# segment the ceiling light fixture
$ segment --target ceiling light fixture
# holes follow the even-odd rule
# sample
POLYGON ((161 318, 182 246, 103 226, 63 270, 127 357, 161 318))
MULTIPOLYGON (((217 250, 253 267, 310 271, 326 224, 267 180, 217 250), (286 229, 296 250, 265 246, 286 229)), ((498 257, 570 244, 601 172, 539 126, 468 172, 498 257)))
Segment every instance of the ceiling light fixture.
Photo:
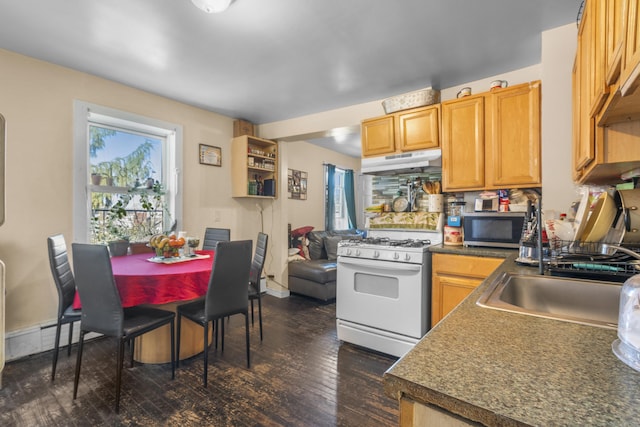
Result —
POLYGON ((191 0, 192 3, 197 7, 207 13, 219 13, 225 11, 229 6, 232 0, 191 0))

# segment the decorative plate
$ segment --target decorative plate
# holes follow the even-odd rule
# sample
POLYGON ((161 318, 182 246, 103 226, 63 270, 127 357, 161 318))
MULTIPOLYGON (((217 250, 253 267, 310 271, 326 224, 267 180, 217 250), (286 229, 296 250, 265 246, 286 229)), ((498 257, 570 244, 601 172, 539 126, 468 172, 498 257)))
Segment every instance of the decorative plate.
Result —
POLYGON ((405 196, 401 196, 394 199, 392 204, 394 212, 404 212, 406 211, 409 204, 408 200, 405 196))

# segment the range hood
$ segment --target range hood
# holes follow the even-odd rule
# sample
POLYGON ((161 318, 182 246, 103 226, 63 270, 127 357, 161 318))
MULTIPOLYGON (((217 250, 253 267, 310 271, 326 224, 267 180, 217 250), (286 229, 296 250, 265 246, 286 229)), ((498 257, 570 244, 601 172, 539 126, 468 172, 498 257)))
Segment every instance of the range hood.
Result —
POLYGON ((384 156, 364 158, 361 161, 361 170, 362 174, 382 175, 405 173, 417 173, 424 172, 435 169, 441 169, 441 149, 431 149, 427 150, 422 150, 384 156))

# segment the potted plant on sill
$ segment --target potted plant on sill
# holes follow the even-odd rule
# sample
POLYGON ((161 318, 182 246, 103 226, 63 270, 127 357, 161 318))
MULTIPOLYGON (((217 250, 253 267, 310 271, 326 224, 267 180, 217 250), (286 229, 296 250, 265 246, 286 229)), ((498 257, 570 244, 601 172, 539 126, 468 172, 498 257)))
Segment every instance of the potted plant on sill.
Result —
POLYGON ((93 240, 103 242, 109 245, 112 256, 125 255, 131 245, 133 254, 141 251, 136 246, 146 247, 152 235, 159 233, 163 230, 163 220, 170 217, 164 198, 165 193, 160 183, 156 182, 149 189, 136 187, 129 189, 128 193, 124 194, 111 206, 102 220, 97 215, 92 218, 93 230, 93 240), (134 208, 128 207, 133 200, 134 208))

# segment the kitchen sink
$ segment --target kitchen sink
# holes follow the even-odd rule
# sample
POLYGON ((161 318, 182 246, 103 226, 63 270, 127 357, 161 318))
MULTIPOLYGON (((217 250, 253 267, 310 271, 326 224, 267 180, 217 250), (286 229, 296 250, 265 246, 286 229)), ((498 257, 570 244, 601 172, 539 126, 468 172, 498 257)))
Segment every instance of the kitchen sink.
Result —
POLYGON ((527 275, 507 273, 503 273, 491 284, 478 300, 477 304, 482 307, 546 318, 607 328, 617 329, 620 295, 622 284, 618 283, 577 279, 538 275, 527 275))

